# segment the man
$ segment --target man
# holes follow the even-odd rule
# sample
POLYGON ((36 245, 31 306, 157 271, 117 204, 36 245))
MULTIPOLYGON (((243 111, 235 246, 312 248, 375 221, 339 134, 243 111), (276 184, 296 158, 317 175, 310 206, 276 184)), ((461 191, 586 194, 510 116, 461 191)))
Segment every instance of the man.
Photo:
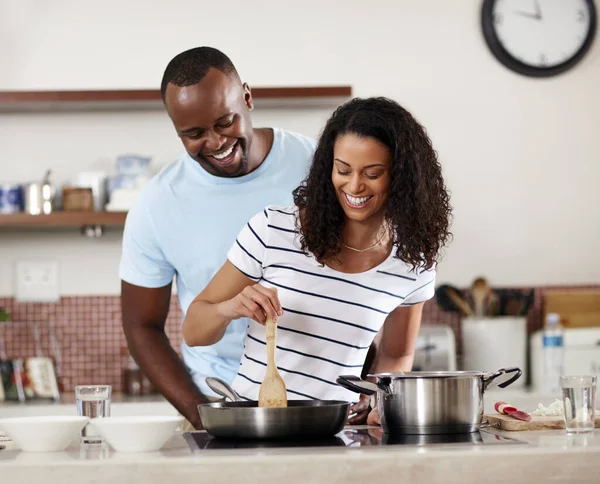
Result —
POLYGON ((162 98, 167 112, 187 153, 166 167, 149 182, 128 214, 124 235, 120 269, 123 325, 129 348, 134 358, 160 392, 197 428, 202 428, 196 405, 207 401, 207 395, 214 395, 203 381, 206 376, 216 376, 230 383, 236 375, 242 354, 247 320, 239 320, 231 324, 222 340, 213 346, 192 348, 182 344, 183 363, 172 348, 164 330, 170 302, 172 283, 176 277, 179 301, 184 314, 193 298, 201 291, 226 259, 226 252, 248 219, 269 204, 292 203, 292 190, 300 184, 306 174, 315 145, 314 141, 298 134, 272 128, 253 128, 250 113, 254 107, 250 86, 242 82, 231 60, 221 52, 211 47, 200 47, 183 52, 172 59, 165 70, 161 85, 162 98))

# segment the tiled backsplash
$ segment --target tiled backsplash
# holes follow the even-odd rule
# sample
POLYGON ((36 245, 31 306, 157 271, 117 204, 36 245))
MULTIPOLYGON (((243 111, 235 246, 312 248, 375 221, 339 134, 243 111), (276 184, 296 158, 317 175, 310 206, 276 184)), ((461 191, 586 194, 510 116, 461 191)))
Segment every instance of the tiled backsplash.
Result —
MULTIPOLYGON (((116 391, 120 391, 126 344, 121 324, 120 296, 95 296, 91 297, 65 297, 56 303, 19 303, 11 298, 0 298, 0 306, 10 312, 14 322, 36 323, 39 330, 40 350, 43 354, 56 358, 59 375, 59 383, 63 392, 71 392, 77 384, 111 384, 116 391), (56 352, 52 344, 53 334, 61 352, 56 352)), ((36 355, 37 351, 32 326, 14 328, 4 327, 5 356, 0 346, 0 358, 23 358, 36 355)), ((423 324, 444 323, 451 326, 457 337, 457 352, 461 354, 460 315, 443 311, 433 299, 427 302, 424 309, 423 324)), ((178 353, 182 338, 180 329, 181 313, 177 297, 173 296, 166 326, 166 331, 171 343, 178 353)), ((542 324, 542 293, 549 288, 538 288, 535 292, 535 302, 528 315, 528 332, 540 328, 542 324)))
MULTIPOLYGON (((124 366, 126 342, 121 323, 120 296, 94 296, 92 297, 63 297, 58 303, 19 303, 12 299, 0 299, 0 307, 4 307, 11 315, 11 320, 17 322, 38 323, 41 350, 44 356, 49 356, 56 359, 60 388, 66 392, 73 391, 76 385, 87 384, 111 384, 115 392, 121 390, 122 373, 124 366), (60 350, 59 356, 52 346, 52 334, 54 334, 60 350)), ((6 355, 2 355, 0 346, 0 357, 23 358, 36 355, 35 339, 31 327, 3 328, 6 355)), ((176 296, 173 296, 166 324, 166 332, 173 346, 178 353, 182 338, 180 329, 181 321, 181 313, 176 296)))

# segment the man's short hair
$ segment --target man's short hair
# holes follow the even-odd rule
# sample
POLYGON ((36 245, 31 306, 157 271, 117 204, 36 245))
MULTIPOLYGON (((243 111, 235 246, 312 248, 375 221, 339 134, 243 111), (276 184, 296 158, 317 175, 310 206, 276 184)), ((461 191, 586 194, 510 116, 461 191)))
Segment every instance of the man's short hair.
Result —
POLYGON ((215 68, 227 75, 238 75, 234 65, 226 55, 217 49, 211 47, 203 46, 190 49, 179 54, 172 59, 167 66, 164 72, 161 84, 161 94, 164 102, 167 87, 169 83, 182 87, 193 85, 201 81, 207 74, 211 68, 215 68))

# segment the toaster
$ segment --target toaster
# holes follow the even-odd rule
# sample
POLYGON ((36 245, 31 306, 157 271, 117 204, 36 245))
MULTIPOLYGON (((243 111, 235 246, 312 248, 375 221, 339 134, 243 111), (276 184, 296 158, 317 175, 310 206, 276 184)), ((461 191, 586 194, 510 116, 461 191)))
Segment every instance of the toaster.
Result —
POLYGON ((431 324, 425 323, 421 325, 415 349, 415 355, 412 371, 456 371, 457 362, 456 349, 456 337, 454 332, 450 326, 446 324, 431 324))

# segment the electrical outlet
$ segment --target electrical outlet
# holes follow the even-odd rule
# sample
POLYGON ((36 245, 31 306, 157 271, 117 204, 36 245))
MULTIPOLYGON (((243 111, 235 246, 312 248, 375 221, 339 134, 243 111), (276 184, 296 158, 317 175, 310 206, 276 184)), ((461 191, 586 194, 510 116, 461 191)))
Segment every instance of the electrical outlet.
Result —
POLYGON ((54 302, 60 299, 58 283, 58 261, 52 260, 43 260, 22 260, 16 262, 15 275, 15 299, 20 302, 54 302))

